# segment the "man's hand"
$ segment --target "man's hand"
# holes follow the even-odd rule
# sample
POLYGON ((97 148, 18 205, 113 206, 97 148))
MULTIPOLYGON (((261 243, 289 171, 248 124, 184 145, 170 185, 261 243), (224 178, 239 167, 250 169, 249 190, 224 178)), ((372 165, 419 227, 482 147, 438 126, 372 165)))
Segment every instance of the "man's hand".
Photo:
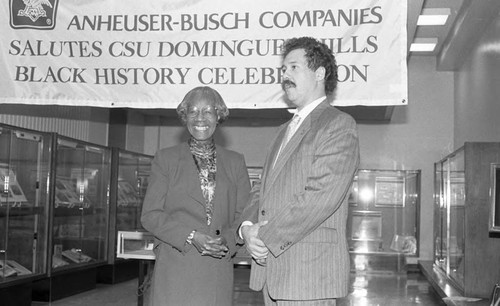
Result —
POLYGON ((251 255, 257 262, 265 260, 267 258, 269 251, 262 240, 258 236, 258 232, 261 226, 267 225, 268 221, 262 221, 252 225, 245 225, 241 227, 241 232, 242 236, 245 241, 246 248, 251 255))
POLYGON ((221 258, 225 256, 229 249, 226 245, 227 243, 223 237, 214 238, 209 235, 196 231, 194 236, 192 240, 192 243, 201 254, 201 255, 205 255, 210 256, 216 258, 221 258))

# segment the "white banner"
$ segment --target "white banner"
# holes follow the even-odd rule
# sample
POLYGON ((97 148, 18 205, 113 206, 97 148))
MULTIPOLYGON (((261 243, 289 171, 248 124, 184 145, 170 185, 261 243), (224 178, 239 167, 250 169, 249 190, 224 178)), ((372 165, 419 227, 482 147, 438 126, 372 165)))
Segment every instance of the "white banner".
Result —
POLYGON ((158 108, 175 108, 187 92, 194 87, 204 85, 211 86, 219 91, 230 108, 287 108, 280 85, 281 71, 280 47, 286 38, 304 36, 312 36, 325 42, 336 55, 339 71, 339 85, 336 92, 335 105, 403 105, 407 103, 406 30, 407 1, 379 0, 296 0, 280 1, 258 0, 141 0, 8 0, 0 5, 1 20, 0 61, 0 103, 79 105, 107 107, 158 108))

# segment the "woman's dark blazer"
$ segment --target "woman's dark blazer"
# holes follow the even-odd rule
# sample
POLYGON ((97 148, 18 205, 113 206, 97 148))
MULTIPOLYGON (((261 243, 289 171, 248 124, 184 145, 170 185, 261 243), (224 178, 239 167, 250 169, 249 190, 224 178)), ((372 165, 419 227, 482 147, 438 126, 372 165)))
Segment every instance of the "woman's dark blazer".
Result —
POLYGON ((237 226, 236 222, 244 207, 249 196, 250 185, 246 166, 243 155, 216 145, 217 162, 216 185, 212 223, 208 227, 206 223, 205 201, 202 194, 198 172, 187 143, 160 150, 156 155, 152 163, 152 172, 142 210, 141 221, 145 229, 154 234, 156 239, 155 248, 156 257, 150 301, 152 305, 232 305, 233 265, 231 258, 237 249, 235 235, 237 226), (230 251, 223 259, 216 259, 209 256, 201 256, 194 246, 186 244, 187 236, 195 229, 215 237, 224 236, 230 251))

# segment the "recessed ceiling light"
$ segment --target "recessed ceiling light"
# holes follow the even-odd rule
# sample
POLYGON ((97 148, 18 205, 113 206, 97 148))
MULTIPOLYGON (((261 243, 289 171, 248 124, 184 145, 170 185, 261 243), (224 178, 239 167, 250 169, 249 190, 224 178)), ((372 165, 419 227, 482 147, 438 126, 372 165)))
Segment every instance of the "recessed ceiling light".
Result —
POLYGON ((438 41, 437 38, 416 38, 412 44, 411 42, 410 48, 410 52, 430 52, 434 51, 438 41))
POLYGON ((450 14, 450 9, 448 8, 434 8, 430 9, 423 9, 421 15, 419 15, 417 22, 418 27, 419 26, 432 25, 445 25, 448 18, 450 14))

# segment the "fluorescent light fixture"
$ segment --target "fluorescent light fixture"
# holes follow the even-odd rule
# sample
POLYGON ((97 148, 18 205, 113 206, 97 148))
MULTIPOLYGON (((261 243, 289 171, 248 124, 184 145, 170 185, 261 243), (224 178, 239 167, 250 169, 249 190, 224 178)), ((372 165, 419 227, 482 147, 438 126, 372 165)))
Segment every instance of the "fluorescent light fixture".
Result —
POLYGON ((423 9, 417 20, 417 26, 436 25, 445 25, 448 18, 450 14, 450 9, 448 8, 431 8, 427 9, 423 9))
POLYGON ((430 52, 434 51, 438 41, 437 38, 416 38, 412 44, 411 42, 410 48, 410 52, 430 52))

